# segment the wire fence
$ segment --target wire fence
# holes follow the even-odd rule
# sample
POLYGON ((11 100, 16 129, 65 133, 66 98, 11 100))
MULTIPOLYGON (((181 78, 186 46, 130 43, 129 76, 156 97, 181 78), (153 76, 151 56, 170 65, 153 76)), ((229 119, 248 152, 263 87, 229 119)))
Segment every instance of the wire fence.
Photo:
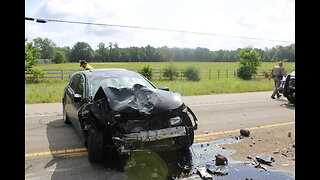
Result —
MULTIPOLYGON (((200 78, 203 79, 213 80, 214 79, 235 78, 239 77, 238 76, 238 70, 236 69, 210 69, 206 71, 200 71, 200 78)), ((69 78, 70 74, 74 73, 79 71, 79 69, 43 69, 42 71, 44 75, 44 76, 39 78, 48 78, 61 79, 65 79, 69 78)), ((270 73, 271 70, 267 69, 259 69, 257 73, 253 78, 254 79, 260 79, 267 78, 270 73)), ((153 73, 152 79, 155 80, 165 80, 164 76, 163 78, 164 69, 152 69, 153 73)), ((178 75, 177 80, 186 80, 186 78, 183 74, 183 69, 178 69, 178 75)), ((31 73, 25 72, 25 78, 34 78, 33 74, 31 73)), ((286 73, 288 74, 294 70, 292 69, 286 69, 286 73)), ((142 69, 127 69, 129 70, 137 72, 141 70, 142 69)))

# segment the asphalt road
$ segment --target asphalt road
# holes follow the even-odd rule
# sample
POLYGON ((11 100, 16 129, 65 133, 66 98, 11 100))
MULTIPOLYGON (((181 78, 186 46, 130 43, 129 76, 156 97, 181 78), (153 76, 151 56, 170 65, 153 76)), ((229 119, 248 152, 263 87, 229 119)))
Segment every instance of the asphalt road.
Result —
MULTIPOLYGON (((121 179, 125 179, 125 175, 120 171, 114 169, 112 164, 90 164, 87 159, 87 151, 72 126, 65 125, 62 119, 61 108, 61 103, 52 103, 48 104, 39 104, 25 105, 25 179, 121 179)), ((192 96, 183 97, 184 101, 194 112, 198 118, 198 129, 195 133, 195 142, 207 141, 211 139, 217 139, 217 135, 237 131, 242 128, 267 128, 271 126, 280 126, 294 123, 295 119, 295 110, 294 106, 289 105, 287 100, 284 98, 274 100, 270 98, 271 92, 266 92, 240 93, 214 95, 192 96)))

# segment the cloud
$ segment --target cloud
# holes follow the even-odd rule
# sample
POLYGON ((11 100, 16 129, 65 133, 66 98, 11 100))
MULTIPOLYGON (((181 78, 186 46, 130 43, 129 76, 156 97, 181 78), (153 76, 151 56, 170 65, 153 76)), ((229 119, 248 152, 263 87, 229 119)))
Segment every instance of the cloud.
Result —
MULTIPOLYGON (((232 0, 227 1, 221 0, 175 1, 166 1, 156 2, 157 6, 146 0, 90 0, 43 0, 39 3, 34 3, 33 9, 26 8, 26 16, 52 19, 112 24, 162 28, 211 33, 225 35, 253 37, 268 39, 290 40, 294 41, 294 1, 288 0, 244 1, 232 0)), ((235 49, 250 45, 254 47, 263 48, 270 45, 278 45, 279 42, 253 40, 220 36, 210 36, 191 34, 157 31, 149 30, 102 26, 69 24, 50 22, 43 24, 39 24, 34 22, 26 23, 26 36, 30 38, 43 37, 47 37, 55 42, 59 46, 67 45, 71 46, 78 41, 83 41, 87 42, 94 48, 101 42, 117 42, 120 47, 135 46, 142 46, 151 45, 155 47, 167 46, 170 47, 206 47, 212 50, 223 49, 235 49)), ((27 7, 32 2, 26 1, 27 7)))

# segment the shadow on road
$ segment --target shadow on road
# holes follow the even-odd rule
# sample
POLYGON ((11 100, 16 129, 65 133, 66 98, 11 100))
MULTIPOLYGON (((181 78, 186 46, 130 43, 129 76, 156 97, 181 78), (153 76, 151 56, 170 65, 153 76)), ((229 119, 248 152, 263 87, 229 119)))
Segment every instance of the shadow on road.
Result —
POLYGON ((295 104, 289 102, 288 100, 284 99, 277 99, 277 101, 280 101, 284 103, 279 106, 286 108, 293 110, 295 110, 295 104))
MULTIPOLYGON (((82 152, 66 154, 68 153, 53 153, 52 160, 45 164, 44 169, 53 172, 51 178, 52 180, 69 179, 113 179, 117 180, 126 179, 123 173, 114 170, 107 164, 90 164, 87 158, 86 151, 80 151, 82 152)), ((71 125, 66 125, 62 119, 58 119, 47 124, 46 134, 48 139, 50 151, 59 151, 68 149, 85 148, 84 144, 77 133, 71 125)))

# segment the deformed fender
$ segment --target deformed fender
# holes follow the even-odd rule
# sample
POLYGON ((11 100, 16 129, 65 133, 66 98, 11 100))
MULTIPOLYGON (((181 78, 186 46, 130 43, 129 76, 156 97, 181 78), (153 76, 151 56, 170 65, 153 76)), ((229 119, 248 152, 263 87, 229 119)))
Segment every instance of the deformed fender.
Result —
MULTIPOLYGON (((109 118, 104 114, 103 113, 99 107, 96 101, 93 101, 93 102, 86 104, 79 109, 79 118, 80 116, 82 120, 85 119, 93 119, 99 123, 99 124, 103 125, 107 125, 108 123, 111 119, 109 118)), ((82 121, 81 123, 83 123, 82 121)))
POLYGON ((192 122, 193 120, 194 124, 192 128, 194 129, 192 130, 197 130, 198 125, 197 122, 198 120, 193 111, 187 106, 185 107, 187 107, 187 111, 189 112, 192 117, 192 119, 190 118, 192 122))

